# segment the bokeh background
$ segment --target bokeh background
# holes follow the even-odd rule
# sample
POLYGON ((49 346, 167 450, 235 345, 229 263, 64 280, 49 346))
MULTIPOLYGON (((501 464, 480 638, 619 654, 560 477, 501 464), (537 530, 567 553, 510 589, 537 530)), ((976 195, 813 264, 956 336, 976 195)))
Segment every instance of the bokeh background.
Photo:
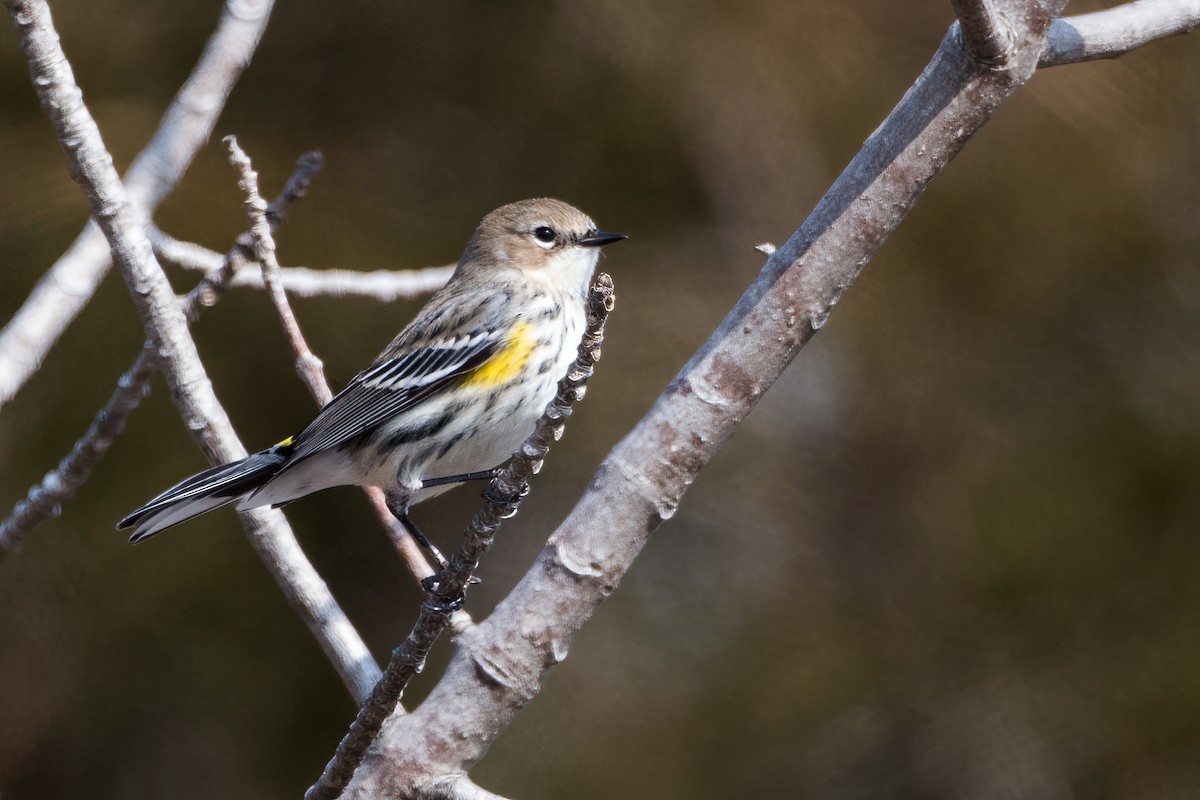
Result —
MULTIPOLYGON (((472 774, 484 786, 511 797, 1188 798, 1200 795, 1200 244, 1200 38, 1161 41, 1119 61, 1058 68, 1035 75, 934 184, 809 346, 714 460, 524 713, 472 774)), ((291 1, 280 6, 217 131, 239 135, 273 195, 303 150, 322 148, 328 165, 278 238, 284 264, 363 268, 424 266, 453 260, 480 215, 522 196, 559 195, 632 239, 605 252, 620 294, 602 369, 524 509, 487 559, 469 608, 480 617, 513 586, 598 464, 735 301, 761 265, 755 242, 784 241, 924 66, 952 19, 948 2, 746 0, 395 3, 291 1)), ((135 549, 111 528, 116 519, 204 462, 177 419, 161 382, 84 490, 0 567, 0 794, 6 798, 297 797, 317 775, 356 711, 329 666, 249 548, 232 513, 216 513, 135 549)), ((55 0, 56 19, 92 110, 122 168, 147 139, 216 21, 219 0, 55 0)), ((143 334, 122 282, 114 274, 0 420, 0 503, 6 510, 70 447, 136 353, 143 334)), ((0 37, 0 321, 8 318, 86 218, 10 34, 0 37)), ((380 659, 410 627, 420 598, 355 490, 337 490, 292 505, 287 513, 311 556, 380 659)), ((213 379, 248 446, 262 447, 303 426, 313 411, 264 296, 239 289, 203 318, 195 333, 213 379)), ((318 299, 296 303, 301 322, 339 385, 370 360, 420 304, 318 299)), ((245 226, 233 175, 215 138, 157 217, 167 231, 223 251, 245 226)), ((440 542, 452 543, 478 502, 464 489, 420 509, 417 518, 440 542)), ((407 701, 427 693, 451 648, 444 642, 407 701)), ((181 292, 195 276, 171 271, 181 292)))

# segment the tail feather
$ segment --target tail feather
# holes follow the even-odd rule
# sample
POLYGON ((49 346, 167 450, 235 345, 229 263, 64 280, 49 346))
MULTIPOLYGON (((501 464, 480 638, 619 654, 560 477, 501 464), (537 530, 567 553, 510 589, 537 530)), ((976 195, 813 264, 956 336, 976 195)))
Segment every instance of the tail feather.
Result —
POLYGON ((234 502, 261 487, 279 473, 287 462, 287 455, 278 448, 272 448, 251 455, 244 459, 200 472, 172 487, 117 523, 117 529, 135 528, 129 541, 138 542, 172 526, 214 509, 234 502))

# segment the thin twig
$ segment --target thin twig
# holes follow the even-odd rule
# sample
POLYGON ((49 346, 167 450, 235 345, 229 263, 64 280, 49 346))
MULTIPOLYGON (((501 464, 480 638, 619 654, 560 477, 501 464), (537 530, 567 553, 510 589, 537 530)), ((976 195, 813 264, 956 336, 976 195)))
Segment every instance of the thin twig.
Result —
MULTIPOLYGON (((445 285, 457 264, 439 266, 408 270, 385 270, 315 269, 304 267, 280 267, 279 280, 284 290, 292 297, 356 297, 387 303, 431 293, 445 285)), ((197 243, 179 240, 152 226, 148 232, 157 256, 162 260, 187 269, 208 272, 219 262, 221 255, 197 243)), ((261 271, 247 270, 237 274, 231 284, 232 288, 249 288, 262 290, 266 288, 261 271)))
MULTIPOLYGON (((173 99, 150 142, 122 177, 130 199, 148 219, 182 177, 200 147, 206 143, 231 91, 253 55, 268 22, 274 0, 226 0, 217 25, 194 69, 173 99)), ((67 251, 45 273, 16 314, 0 332, 0 407, 10 400, 37 369, 58 338, 88 302, 112 263, 107 242, 94 222, 89 222, 67 251)))
POLYGON ((229 135, 222 139, 228 149, 230 162, 239 172, 239 187, 243 194, 245 210, 250 223, 250 232, 254 254, 261 267, 261 272, 270 297, 295 355, 297 373, 319 405, 324 406, 332 399, 333 394, 324 375, 323 364, 308 345, 278 279, 280 268, 277 260, 274 240, 266 214, 266 203, 260 195, 257 176, 248 157, 238 144, 235 136, 229 135))
MULTIPOLYGON (((293 352, 297 373, 320 408, 332 401, 333 395, 322 363, 307 343, 280 279, 281 268, 277 259, 272 230, 265 213, 266 206, 259 192, 257 175, 249 158, 231 134, 223 140, 228 149, 230 162, 239 173, 239 187, 243 194, 245 210, 250 223, 250 234, 254 256, 261 266, 261 276, 293 352)), ((416 544, 397 522, 387 506, 383 491, 376 487, 363 487, 378 518, 408 569, 419 582, 433 573, 432 569, 416 544)), ((468 618, 458 620, 461 625, 471 624, 468 618)))
POLYGON ((332 800, 341 794, 386 719, 398 703, 409 681, 421 670, 434 642, 447 627, 452 609, 460 604, 481 557, 490 547, 502 521, 516 515, 521 500, 529 491, 529 479, 540 470, 552 443, 560 439, 574 403, 584 396, 586 385, 601 354, 605 322, 615 300, 612 278, 601 272, 589 291, 586 331, 579 346, 577 357, 558 385, 558 390, 531 434, 501 472, 489 484, 483 494, 484 506, 473 518, 457 551, 451 556, 448 569, 438 576, 438 581, 421 606, 418 618, 406 640, 394 650, 388 667, 320 777, 305 795, 305 800, 332 800))
POLYGON ((1055 19, 1051 25, 1046 46, 1039 63, 1040 68, 1100 59, 1116 58, 1155 40, 1189 33, 1200 25, 1200 0, 1139 0, 1116 7, 1083 15, 1055 19))
MULTIPOLYGON (((133 365, 121 376, 111 397, 67 455, 34 486, 0 525, 0 560, 18 549, 25 536, 44 520, 59 513, 63 502, 73 496, 86 481, 115 439, 124 429, 127 420, 148 393, 150 380, 159 367, 152 342, 146 342, 133 365)), ((244 234, 225 256, 218 254, 216 264, 180 302, 188 323, 194 323, 203 309, 215 304, 250 256, 248 236, 244 234)), ((292 175, 279 195, 268 205, 266 215, 273 229, 286 219, 287 210, 294 201, 304 196, 313 178, 322 166, 321 154, 314 151, 301 156, 292 175)))

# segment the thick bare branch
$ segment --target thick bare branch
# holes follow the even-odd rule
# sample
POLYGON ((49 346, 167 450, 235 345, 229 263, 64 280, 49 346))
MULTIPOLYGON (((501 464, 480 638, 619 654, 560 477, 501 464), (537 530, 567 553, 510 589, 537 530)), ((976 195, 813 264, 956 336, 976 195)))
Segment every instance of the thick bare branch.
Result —
MULTIPOLYGON (((147 341, 133 364, 123 375, 105 407, 97 414, 89 428, 54 469, 47 473, 39 484, 34 486, 0 525, 0 560, 16 550, 26 534, 47 518, 58 514, 62 503, 74 495, 88 478, 115 438, 124 428, 126 421, 149 391, 149 380, 159 370, 153 344, 147 341)), ((218 254, 214 266, 181 302, 183 313, 190 324, 197 319, 202 309, 215 304, 250 255, 248 235, 244 235, 224 257, 218 254)), ((267 217, 273 230, 283 221, 292 202, 304 196, 312 179, 322 166, 321 153, 311 152, 299 158, 294 172, 279 195, 267 208, 267 217)))
POLYGON ((1138 0, 1106 10, 1077 16, 1055 19, 1050 28, 1046 46, 1038 67, 1047 67, 1092 60, 1116 58, 1132 50, 1162 38, 1189 33, 1200 25, 1200 0, 1138 0))
MULTIPOLYGON (((148 219, 178 182, 201 146, 206 142, 236 82, 248 64, 267 24, 274 0, 227 0, 217 25, 192 73, 173 99, 151 141, 125 173, 124 182, 130 199, 148 219)), ((89 222, 76 240, 40 280, 24 304, 0 332, 0 408, 11 399, 35 371, 56 340, 87 303, 112 263, 106 240, 94 223, 89 222)))
POLYGON ((790 239, 776 251, 724 322, 669 385, 654 406, 608 456, 574 510, 551 537, 534 566, 489 618, 459 639, 459 647, 446 672, 427 700, 407 716, 390 718, 347 787, 345 797, 413 796, 413 788, 468 771, 517 712, 539 691, 545 671, 565 657, 573 635, 620 580, 651 532, 672 514, 698 472, 825 321, 838 300, 935 177, 986 122, 992 112, 1035 70, 1050 20, 1062 9, 1062 0, 1031 2, 1006 1, 998 4, 1013 30, 1012 54, 1004 71, 980 70, 954 26, 926 69, 790 239))
MULTIPOLYGON (((396 715, 393 710, 411 679, 422 669, 433 644, 449 623, 451 611, 464 600, 466 589, 484 553, 489 549, 503 521, 516 515, 521 499, 528 493, 530 478, 539 471, 552 443, 560 438, 574 403, 585 395, 586 385, 601 354, 605 323, 615 301, 612 278, 601 272, 589 291, 586 329, 571 367, 559 382, 556 396, 548 405, 533 432, 483 493, 485 505, 473 518, 461 544, 422 605, 417 621, 406 640, 395 649, 383 678, 341 742, 317 783, 306 792, 305 800, 332 800, 341 794, 387 717, 396 715)), ((455 797, 445 792, 458 788, 464 797, 475 797, 466 790, 484 791, 466 781, 464 771, 436 775, 415 784, 420 797, 455 797)))
MULTIPOLYGON (((282 288, 291 296, 310 298, 322 296, 341 297, 358 297, 386 303, 427 294, 441 288, 449 279, 456 265, 447 265, 409 270, 383 270, 363 271, 343 269, 312 269, 304 267, 280 267, 279 278, 282 288)), ((219 262, 220 254, 196 243, 179 240, 152 226, 148 232, 159 259, 189 269, 208 272, 219 262)), ((259 289, 266 289, 261 271, 247 270, 236 274, 232 286, 259 289)))
MULTIPOLYGON (((142 216, 129 200, 98 129, 83 100, 52 23, 45 0, 4 0, 17 32, 19 45, 29 61, 32 82, 65 154, 72 177, 80 184, 92 207, 93 217, 109 244, 114 262, 120 267, 184 423, 213 464, 231 461, 247 455, 216 396, 187 329, 185 316, 145 236, 142 216)), ((364 698, 380 675, 377 665, 318 575, 303 554, 284 516, 278 511, 258 509, 242 515, 249 537, 295 610, 309 627, 356 699, 364 698)))

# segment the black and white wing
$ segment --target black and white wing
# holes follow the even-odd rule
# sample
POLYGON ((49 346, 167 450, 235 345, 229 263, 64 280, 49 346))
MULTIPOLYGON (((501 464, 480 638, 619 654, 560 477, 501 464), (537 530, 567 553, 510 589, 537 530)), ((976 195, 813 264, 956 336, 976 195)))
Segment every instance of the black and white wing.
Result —
POLYGON ((504 345, 505 331, 492 329, 426 344, 381 360, 352 380, 350 384, 327 404, 310 425, 294 438, 292 463, 358 437, 444 388, 460 377, 480 367, 504 345))

